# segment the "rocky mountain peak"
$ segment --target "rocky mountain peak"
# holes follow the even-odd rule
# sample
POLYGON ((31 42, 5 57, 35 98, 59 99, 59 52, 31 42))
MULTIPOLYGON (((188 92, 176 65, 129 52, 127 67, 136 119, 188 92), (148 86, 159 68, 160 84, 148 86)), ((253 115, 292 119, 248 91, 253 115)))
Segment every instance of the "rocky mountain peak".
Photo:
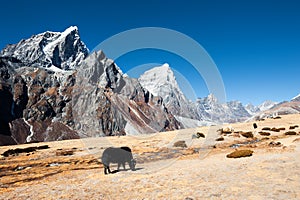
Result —
POLYGON ((0 53, 0 57, 8 58, 16 60, 12 64, 14 68, 18 68, 26 66, 35 67, 40 67, 49 68, 50 70, 54 70, 57 68, 64 70, 69 70, 74 69, 87 57, 89 50, 81 40, 79 34, 78 28, 76 26, 72 26, 61 32, 53 32, 49 31, 35 35, 31 36, 30 38, 21 40, 18 44, 7 45, 0 53))
POLYGON ((164 97, 164 96, 168 95, 163 93, 168 93, 173 90, 175 90, 182 94, 179 94, 183 96, 183 94, 180 89, 177 82, 174 74, 172 70, 169 65, 169 64, 166 63, 160 66, 156 67, 155 67, 145 72, 139 78, 140 83, 152 93, 152 94, 164 97))
POLYGON ((258 106, 254 106, 253 104, 249 103, 245 105, 245 108, 250 115, 254 115, 259 112, 260 112, 260 108, 259 110, 258 106))
POLYGON ((194 119, 197 118, 197 114, 193 110, 189 102, 181 90, 178 84, 175 75, 168 63, 166 63, 160 66, 155 67, 145 72, 138 79, 142 86, 148 90, 148 91, 156 96, 161 96, 165 105, 170 112, 175 115, 180 116, 186 117, 194 119))
POLYGON ((260 111, 265 111, 270 109, 279 103, 271 101, 269 100, 267 100, 265 101, 261 104, 258 106, 258 107, 260 111))

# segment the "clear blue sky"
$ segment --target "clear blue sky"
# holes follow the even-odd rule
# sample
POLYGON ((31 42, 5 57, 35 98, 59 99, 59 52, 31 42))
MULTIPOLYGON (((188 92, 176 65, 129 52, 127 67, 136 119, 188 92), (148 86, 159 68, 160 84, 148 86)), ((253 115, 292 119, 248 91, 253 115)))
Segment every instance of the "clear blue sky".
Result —
MULTIPOLYGON (((117 1, 65 1, 61 0, 41 1, 35 0, 21 1, 1 1, 1 12, 0 49, 10 43, 16 43, 23 38, 48 30, 61 31, 72 25, 77 25, 82 39, 90 50, 107 38, 122 31, 134 28, 151 26, 167 28, 182 32, 199 42, 210 55, 216 64, 222 76, 225 85, 227 100, 239 100, 245 103, 251 102, 257 104, 268 99, 275 101, 287 100, 300 93, 300 3, 296 0, 237 0, 173 1, 169 0, 161 1, 156 0, 146 1, 137 0, 117 1)), ((173 56, 166 52, 149 50, 144 52, 134 52, 116 61, 125 73, 132 67, 146 62, 157 63, 169 62, 171 66, 178 71, 182 70, 186 73, 194 74, 188 63, 173 56)), ((198 97, 206 96, 208 92, 203 81, 190 78, 198 97)))

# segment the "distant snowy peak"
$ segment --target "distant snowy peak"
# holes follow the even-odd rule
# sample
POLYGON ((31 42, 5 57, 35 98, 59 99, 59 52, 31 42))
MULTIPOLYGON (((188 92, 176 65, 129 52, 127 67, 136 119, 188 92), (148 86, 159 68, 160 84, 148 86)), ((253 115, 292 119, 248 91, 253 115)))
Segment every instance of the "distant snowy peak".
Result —
POLYGON ((270 109, 279 103, 275 102, 272 101, 268 100, 266 100, 268 101, 264 101, 263 103, 258 106, 259 110, 261 111, 265 111, 270 109))
POLYGON ((181 90, 176 80, 176 78, 172 70, 169 65, 166 63, 160 66, 155 67, 145 72, 141 75, 139 79, 138 79, 142 86, 155 96, 159 96, 163 98, 163 102, 170 112, 175 115, 184 117, 193 118, 193 119, 197 118, 197 114, 193 110, 189 102, 181 90))
POLYGON ((219 123, 229 123, 241 121, 248 119, 250 116, 249 112, 244 107, 241 102, 237 101, 232 101, 224 103, 219 102, 217 98, 212 94, 210 94, 206 97, 197 99, 196 104, 198 114, 199 113, 201 120, 214 122, 219 123))
POLYGON ((147 90, 156 96, 161 96, 163 92, 164 93, 168 93, 171 90, 178 90, 176 91, 182 94, 179 95, 183 95, 183 94, 180 89, 177 82, 173 72, 169 65, 169 64, 166 63, 161 66, 155 67, 145 72, 140 76, 139 80, 143 87, 147 88, 147 90))
POLYGON ((291 101, 300 101, 300 94, 296 96, 291 99, 291 101))
POLYGON ((50 69, 54 69, 58 68, 63 70, 67 70, 74 69, 88 56, 89 51, 85 44, 81 40, 79 34, 78 28, 75 26, 71 26, 62 32, 58 32, 46 31, 46 32, 31 36, 30 38, 21 40, 19 43, 15 44, 9 45, 3 49, 0 53, 0 57, 9 57, 13 58, 18 61, 12 64, 16 68, 25 66, 34 67, 44 67, 50 69))
POLYGON ((245 104, 245 108, 247 112, 251 115, 255 115, 256 113, 260 112, 260 108, 259 110, 258 106, 254 106, 254 105, 250 103, 246 105, 245 104))
POLYGON ((201 98, 197 100, 199 101, 202 102, 200 101, 205 102, 210 104, 214 104, 218 103, 218 99, 212 94, 209 94, 206 98, 205 96, 202 100, 201 98))

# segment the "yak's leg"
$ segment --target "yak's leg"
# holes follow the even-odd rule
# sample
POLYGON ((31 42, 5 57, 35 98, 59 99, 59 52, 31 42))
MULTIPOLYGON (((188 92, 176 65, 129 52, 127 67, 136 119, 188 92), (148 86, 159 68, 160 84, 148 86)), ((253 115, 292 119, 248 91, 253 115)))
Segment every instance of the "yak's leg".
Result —
POLYGON ((119 171, 119 167, 120 169, 121 164, 119 161, 118 164, 117 170, 119 171))
POLYGON ((104 174, 107 174, 107 170, 109 174, 110 173, 111 173, 109 166, 110 165, 104 165, 104 174))
POLYGON ((125 162, 123 162, 122 164, 123 166, 124 171, 125 169, 125 162))
POLYGON ((104 172, 105 176, 107 173, 107 168, 108 167, 104 166, 104 172))
POLYGON ((111 173, 111 171, 109 167, 109 164, 107 167, 109 173, 111 173))

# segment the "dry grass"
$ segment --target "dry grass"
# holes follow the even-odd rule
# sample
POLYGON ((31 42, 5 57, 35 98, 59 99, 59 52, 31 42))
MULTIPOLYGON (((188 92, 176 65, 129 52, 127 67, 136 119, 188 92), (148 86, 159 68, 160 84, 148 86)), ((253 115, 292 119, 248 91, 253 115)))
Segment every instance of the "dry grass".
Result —
POLYGON ((272 135, 268 132, 265 132, 261 131, 258 133, 263 136, 269 136, 272 135))
POLYGON ((285 135, 294 135, 298 134, 294 131, 289 131, 285 132, 285 135))
POLYGON ((280 132, 281 131, 286 129, 284 127, 280 127, 278 128, 274 127, 269 130, 275 132, 280 132))
POLYGON ((187 146, 184 140, 180 140, 180 141, 175 142, 173 146, 175 147, 179 147, 186 148, 187 146))
POLYGON ((56 152, 56 156, 64 156, 73 155, 74 154, 74 150, 72 149, 58 149, 56 152))

